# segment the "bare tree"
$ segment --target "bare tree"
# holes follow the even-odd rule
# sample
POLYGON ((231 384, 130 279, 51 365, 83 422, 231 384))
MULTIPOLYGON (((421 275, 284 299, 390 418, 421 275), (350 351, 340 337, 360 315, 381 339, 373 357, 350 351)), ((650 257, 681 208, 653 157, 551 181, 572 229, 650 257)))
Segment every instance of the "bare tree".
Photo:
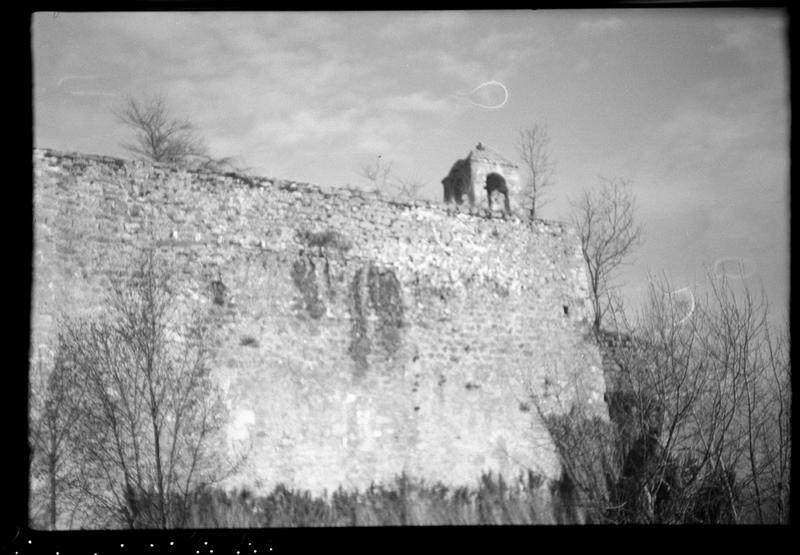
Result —
POLYGON ((163 95, 159 94, 140 100, 129 96, 123 104, 114 110, 114 114, 120 122, 131 128, 134 133, 134 141, 122 144, 123 148, 134 154, 155 162, 184 165, 214 171, 242 171, 246 170, 237 165, 235 158, 231 157, 218 158, 211 156, 204 141, 200 136, 197 128, 189 118, 179 118, 172 113, 163 95))
POLYGON ((383 160, 382 156, 378 155, 374 162, 362 164, 358 171, 358 175, 366 180, 372 188, 374 190, 382 194, 387 194, 392 197, 405 200, 409 200, 416 197, 425 184, 418 180, 410 178, 401 178, 395 179, 390 177, 392 172, 393 162, 383 160))
POLYGON ((75 463, 82 473, 85 490, 105 525, 122 524, 128 527, 166 528, 183 526, 194 494, 220 477, 221 465, 210 443, 223 422, 224 413, 220 392, 209 375, 208 328, 201 320, 185 325, 176 311, 174 291, 168 275, 158 267, 151 252, 131 277, 111 288, 104 317, 94 320, 71 320, 63 327, 64 344, 82 377, 84 394, 78 405, 80 416, 76 423, 77 435, 75 463))
POLYGON ((787 323, 779 333, 773 333, 767 328, 765 339, 766 349, 764 363, 766 367, 765 394, 754 407, 763 408, 761 426, 751 427, 749 449, 756 452, 752 458, 759 463, 753 463, 753 479, 762 481, 757 491, 755 500, 759 509, 759 517, 762 522, 775 522, 788 523, 790 511, 790 476, 792 447, 791 422, 791 402, 792 392, 790 352, 787 323))
MULTIPOLYGON (((45 506, 45 520, 50 530, 57 529, 59 515, 65 513, 72 514, 80 501, 76 488, 78 474, 69 463, 76 437, 76 427, 80 414, 79 409, 84 393, 79 375, 62 341, 59 337, 52 363, 45 365, 41 353, 31 371, 30 398, 30 440, 33 453, 31 469, 31 486, 37 478, 43 479, 45 506), (62 511, 60 504, 70 500, 73 504, 73 511, 62 511)), ((37 495, 32 495, 32 500, 36 501, 37 495)))
POLYGON ((614 273, 632 251, 642 243, 643 226, 637 223, 634 216, 635 200, 629 181, 621 178, 611 179, 600 178, 602 183, 598 189, 584 192, 581 198, 573 204, 573 223, 578 233, 581 243, 582 252, 589 276, 590 296, 594 311, 593 327, 596 331, 600 329, 604 314, 609 310, 614 299, 614 273))
POLYGON ((537 210, 545 204, 544 197, 545 192, 553 183, 553 177, 555 166, 550 157, 550 140, 547 127, 539 124, 535 124, 519 131, 516 145, 518 154, 525 168, 529 174, 525 187, 522 192, 523 198, 523 206, 527 206, 530 220, 534 220, 537 214, 537 210))
POLYGON ((780 508, 789 484, 785 471, 790 461, 791 445, 789 435, 790 392, 780 393, 790 374, 787 344, 775 339, 767 321, 767 304, 763 295, 755 298, 745 286, 739 292, 724 278, 708 275, 708 292, 688 318, 669 309, 669 283, 651 291, 648 317, 637 325, 636 332, 640 342, 647 345, 646 364, 629 370, 626 380, 640 396, 655 396, 664 411, 664 429, 660 438, 666 456, 671 457, 684 471, 681 499, 684 507, 681 512, 695 519, 731 522, 767 522, 767 506, 777 508, 769 520, 775 523, 787 516, 780 508))
POLYGON ((406 178, 404 179, 397 179, 394 185, 397 197, 401 199, 410 200, 418 197, 421 190, 425 187, 425 183, 412 178, 406 178))
POLYGON ((672 309, 668 282, 653 284, 645 306, 626 334, 599 334, 603 341, 608 341, 606 378, 609 415, 617 430, 616 436, 601 433, 605 428, 574 413, 564 420, 546 420, 560 452, 565 472, 583 495, 584 503, 598 521, 649 523, 775 523, 788 521, 789 468, 791 461, 790 417, 791 399, 788 343, 772 333, 766 321, 767 303, 752 296, 746 288, 738 294, 726 280, 711 276, 708 293, 688 317, 672 309), (609 452, 609 438, 616 444, 609 452))
POLYGON ((206 148, 202 140, 198 135, 195 125, 187 118, 177 118, 172 115, 163 95, 156 95, 140 101, 133 97, 128 97, 123 105, 115 110, 118 120, 132 128, 135 134, 135 142, 122 144, 126 150, 156 162, 182 164, 189 156, 206 155, 206 148))
POLYGON ((393 162, 387 162, 382 159, 382 155, 378 155, 373 163, 363 163, 360 167, 358 174, 369 182, 373 189, 380 191, 387 189, 388 179, 392 168, 393 162))

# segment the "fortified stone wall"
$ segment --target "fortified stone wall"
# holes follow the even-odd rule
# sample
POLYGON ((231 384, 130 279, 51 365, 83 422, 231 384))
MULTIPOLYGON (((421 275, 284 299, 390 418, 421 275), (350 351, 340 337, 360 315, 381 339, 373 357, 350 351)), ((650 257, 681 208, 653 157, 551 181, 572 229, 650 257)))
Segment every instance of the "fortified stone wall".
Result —
POLYGON ((402 472, 429 481, 472 486, 482 471, 499 472, 510 478, 530 470, 555 479, 560 471, 554 448, 537 411, 566 412, 576 403, 606 419, 602 363, 587 322, 587 285, 576 236, 562 223, 489 218, 480 210, 460 210, 420 201, 407 204, 386 201, 368 193, 242 175, 209 173, 141 162, 36 149, 35 159, 35 240, 32 357, 53 347, 58 314, 90 316, 98 312, 107 284, 130 271, 132 260, 150 246, 169 262, 185 309, 210 315, 217 326, 212 371, 226 392, 231 412, 227 446, 251 446, 245 467, 228 482, 266 492, 280 482, 315 492, 387 482, 402 472))

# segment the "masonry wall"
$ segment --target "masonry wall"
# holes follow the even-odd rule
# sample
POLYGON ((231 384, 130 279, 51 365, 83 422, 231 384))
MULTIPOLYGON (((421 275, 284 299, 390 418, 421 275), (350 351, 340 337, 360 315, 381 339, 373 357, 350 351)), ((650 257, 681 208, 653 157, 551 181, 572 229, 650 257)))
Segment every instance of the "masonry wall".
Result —
POLYGON ((130 270, 130 261, 150 245, 168 260, 179 287, 182 307, 211 316, 216 326, 213 373, 226 392, 231 414, 223 449, 251 449, 245 465, 227 484, 267 491, 280 482, 315 492, 387 482, 401 472, 450 485, 473 485, 481 472, 492 470, 512 478, 528 469, 554 479, 560 473, 552 442, 543 427, 536 405, 548 412, 565 412, 577 402, 606 419, 602 364, 587 323, 587 286, 576 236, 561 223, 488 218, 478 209, 459 210, 425 202, 398 205, 359 191, 325 189, 312 185, 230 174, 214 174, 96 156, 35 150, 35 243, 32 356, 52 348, 58 314, 96 315, 106 286, 130 270))

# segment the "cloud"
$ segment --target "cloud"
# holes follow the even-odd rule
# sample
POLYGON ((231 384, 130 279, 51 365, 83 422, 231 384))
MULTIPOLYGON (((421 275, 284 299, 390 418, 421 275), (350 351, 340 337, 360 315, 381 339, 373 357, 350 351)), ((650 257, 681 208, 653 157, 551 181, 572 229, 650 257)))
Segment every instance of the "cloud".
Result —
POLYGON ((660 143, 674 155, 682 159, 699 157, 708 161, 713 160, 738 147, 755 132, 747 115, 740 116, 726 115, 702 109, 687 109, 677 113, 673 117, 656 127, 655 134, 660 143))
MULTIPOLYGON (((607 160, 607 166, 632 178, 637 195, 638 213, 647 228, 641 268, 687 276, 722 256, 739 256, 757 260, 765 275, 774 277, 775 251, 784 252, 788 243, 788 220, 785 211, 789 182, 789 108, 786 85, 773 74, 767 79, 759 81, 723 74, 694 84, 675 100, 671 111, 660 117, 649 118, 640 136, 607 160)), ((785 296, 777 281, 768 294, 783 303, 785 296)))
POLYGON ((467 23, 469 16, 466 12, 422 12, 411 15, 405 14, 387 14, 390 19, 387 23, 377 25, 374 32, 377 37, 386 40, 407 40, 413 36, 436 34, 440 36, 445 36, 450 34, 467 23))
POLYGON ((57 86, 60 87, 66 83, 70 81, 79 80, 92 80, 96 79, 96 75, 68 75, 61 78, 57 81, 57 86))
MULTIPOLYGON (((464 109, 446 90, 440 94, 418 86, 403 94, 397 88, 409 89, 397 71, 398 51, 377 52, 352 41, 346 44, 342 17, 313 14, 284 17, 255 16, 254 20, 222 13, 220 18, 191 14, 162 18, 107 16, 64 19, 73 27, 61 30, 64 39, 77 33, 87 38, 47 58, 53 61, 49 75, 66 75, 61 84, 96 83, 87 79, 96 73, 110 76, 116 89, 138 95, 162 92, 177 115, 191 117, 218 155, 237 155, 244 164, 276 175, 299 176, 325 182, 327 171, 313 169, 354 159, 359 153, 385 152, 394 154, 419 142, 414 137, 421 118, 446 118, 464 109), (91 55, 102 50, 102 58, 91 55)), ((73 94, 86 97, 94 87, 82 86, 73 94)), ((422 77, 431 73, 426 65, 415 71, 422 77)), ((441 25, 455 25, 457 18, 447 18, 441 25)))
POLYGON ((786 299, 781 273, 781 253, 788 252, 788 213, 787 204, 789 180, 788 128, 775 108, 771 94, 757 94, 747 88, 721 97, 711 93, 715 86, 698 88, 691 101, 685 101, 642 139, 638 156, 620 157, 614 165, 633 173, 638 200, 638 213, 647 226, 648 264, 652 271, 667 271, 674 276, 691 273, 721 257, 738 256, 758 261, 759 277, 767 280, 768 295, 780 304, 786 299))
POLYGON ((527 52, 528 54, 545 53, 549 51, 554 47, 555 41, 552 32, 546 29, 541 29, 537 32, 533 33, 528 29, 512 32, 505 30, 494 30, 483 35, 476 43, 475 48, 475 52, 479 54, 494 54, 501 53, 509 48, 527 52))
POLYGON ((775 35, 782 32, 783 25, 780 18, 770 18, 746 16, 727 18, 721 21, 716 22, 716 27, 720 34, 720 38, 713 48, 719 50, 730 49, 747 51, 755 47, 760 47, 766 39, 772 40, 775 35))
POLYGON ((783 157, 788 151, 788 108, 786 84, 772 79, 764 83, 731 79, 713 79, 697 83, 678 101, 670 114, 648 126, 640 143, 648 147, 636 149, 643 158, 629 161, 628 166, 632 163, 670 174, 690 172, 705 175, 733 175, 734 168, 741 170, 743 163, 753 152, 772 151, 783 157))
POLYGON ((597 35, 617 30, 624 25, 624 21, 617 17, 606 17, 608 18, 603 18, 587 20, 583 20, 578 23, 576 27, 576 33, 583 35, 597 35))
POLYGON ((357 110, 350 110, 326 115, 317 110, 302 110, 294 112, 289 118, 268 120, 259 124, 251 131, 251 135, 263 138, 268 142, 279 145, 291 145, 309 142, 323 142, 335 140, 339 136, 352 132, 355 127, 357 110))
POLYGON ((77 96, 101 96, 117 98, 122 98, 118 93, 114 93, 98 91, 74 90, 72 91, 66 91, 66 94, 77 96))
POLYGON ((74 86, 76 82, 90 85, 107 84, 107 79, 101 79, 96 75, 67 75, 57 80, 56 86, 59 92, 74 96, 100 96, 118 98, 122 95, 116 92, 110 92, 103 90, 96 90, 78 89, 70 88, 70 86, 74 86))
POLYGON ((455 79, 454 88, 457 89, 466 86, 470 87, 465 91, 459 92, 467 92, 491 76, 491 72, 488 65, 472 57, 466 56, 457 56, 450 52, 441 51, 432 55, 432 59, 436 66, 439 73, 449 78, 450 80, 455 79))
POLYGON ((194 79, 206 81, 223 80, 243 68, 257 80, 263 75, 283 85, 286 78, 298 77, 288 84, 313 90, 340 76, 345 77, 364 65, 358 65, 358 56, 347 52, 340 39, 345 36, 343 22, 326 14, 158 13, 113 13, 109 14, 81 14, 63 18, 60 32, 66 36, 81 35, 83 39, 56 53, 59 65, 72 70, 88 68, 124 79, 133 92, 151 87, 153 83, 168 83, 181 79, 194 79))
POLYGON ((354 141, 356 148, 369 153, 382 153, 391 152, 397 155, 398 151, 407 147, 409 143, 415 140, 414 127, 408 117, 389 112, 387 113, 376 113, 360 122, 355 134, 354 141))
POLYGON ((462 106, 446 98, 436 98, 426 91, 424 92, 416 92, 406 95, 402 95, 390 96, 383 101, 389 109, 401 112, 407 112, 426 113, 443 115, 462 110, 462 106))
POLYGON ((493 78, 502 79, 507 79, 510 75, 522 71, 525 66, 546 61, 558 55, 555 38, 549 29, 543 28, 534 33, 529 30, 510 32, 504 29, 490 31, 484 34, 476 43, 474 49, 475 56, 484 60, 486 65, 492 69, 493 78))
POLYGON ((758 35, 754 29, 740 22, 735 22, 723 26, 723 35, 721 43, 719 45, 720 48, 725 48, 746 49, 751 47, 755 44, 758 35))
POLYGON ((714 28, 717 34, 716 39, 710 46, 711 53, 730 53, 735 55, 742 61, 749 64, 751 68, 764 72, 772 72, 778 66, 788 66, 788 42, 785 30, 785 19, 781 16, 767 12, 767 16, 743 16, 726 18, 716 22, 714 28))
POLYGON ((582 74, 586 73, 594 67, 594 64, 587 58, 580 58, 573 67, 573 72, 578 74, 582 74))

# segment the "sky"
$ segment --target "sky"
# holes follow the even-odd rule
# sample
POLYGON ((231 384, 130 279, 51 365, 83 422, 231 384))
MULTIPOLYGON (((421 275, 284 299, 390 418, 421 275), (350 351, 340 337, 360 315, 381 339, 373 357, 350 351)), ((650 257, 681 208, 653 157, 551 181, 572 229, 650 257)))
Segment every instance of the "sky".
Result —
POLYGON ((441 200, 441 182, 453 163, 481 141, 512 160, 520 160, 515 147, 520 128, 546 124, 556 173, 540 216, 566 222, 580 193, 598 186, 601 177, 629 179, 636 198, 636 214, 645 227, 644 241, 618 276, 624 300, 632 306, 640 302, 654 276, 701 298, 710 272, 728 273, 732 284, 767 294, 772 321, 786 321, 789 301, 789 105, 787 20, 780 9, 660 9, 493 11, 326 12, 36 13, 32 20, 34 147, 133 158, 120 146, 131 134, 112 114, 125 98, 162 94, 176 115, 192 119, 214 156, 233 156, 253 174, 332 186, 368 186, 359 170, 377 158, 392 162, 392 178, 422 183, 421 198, 441 200))

